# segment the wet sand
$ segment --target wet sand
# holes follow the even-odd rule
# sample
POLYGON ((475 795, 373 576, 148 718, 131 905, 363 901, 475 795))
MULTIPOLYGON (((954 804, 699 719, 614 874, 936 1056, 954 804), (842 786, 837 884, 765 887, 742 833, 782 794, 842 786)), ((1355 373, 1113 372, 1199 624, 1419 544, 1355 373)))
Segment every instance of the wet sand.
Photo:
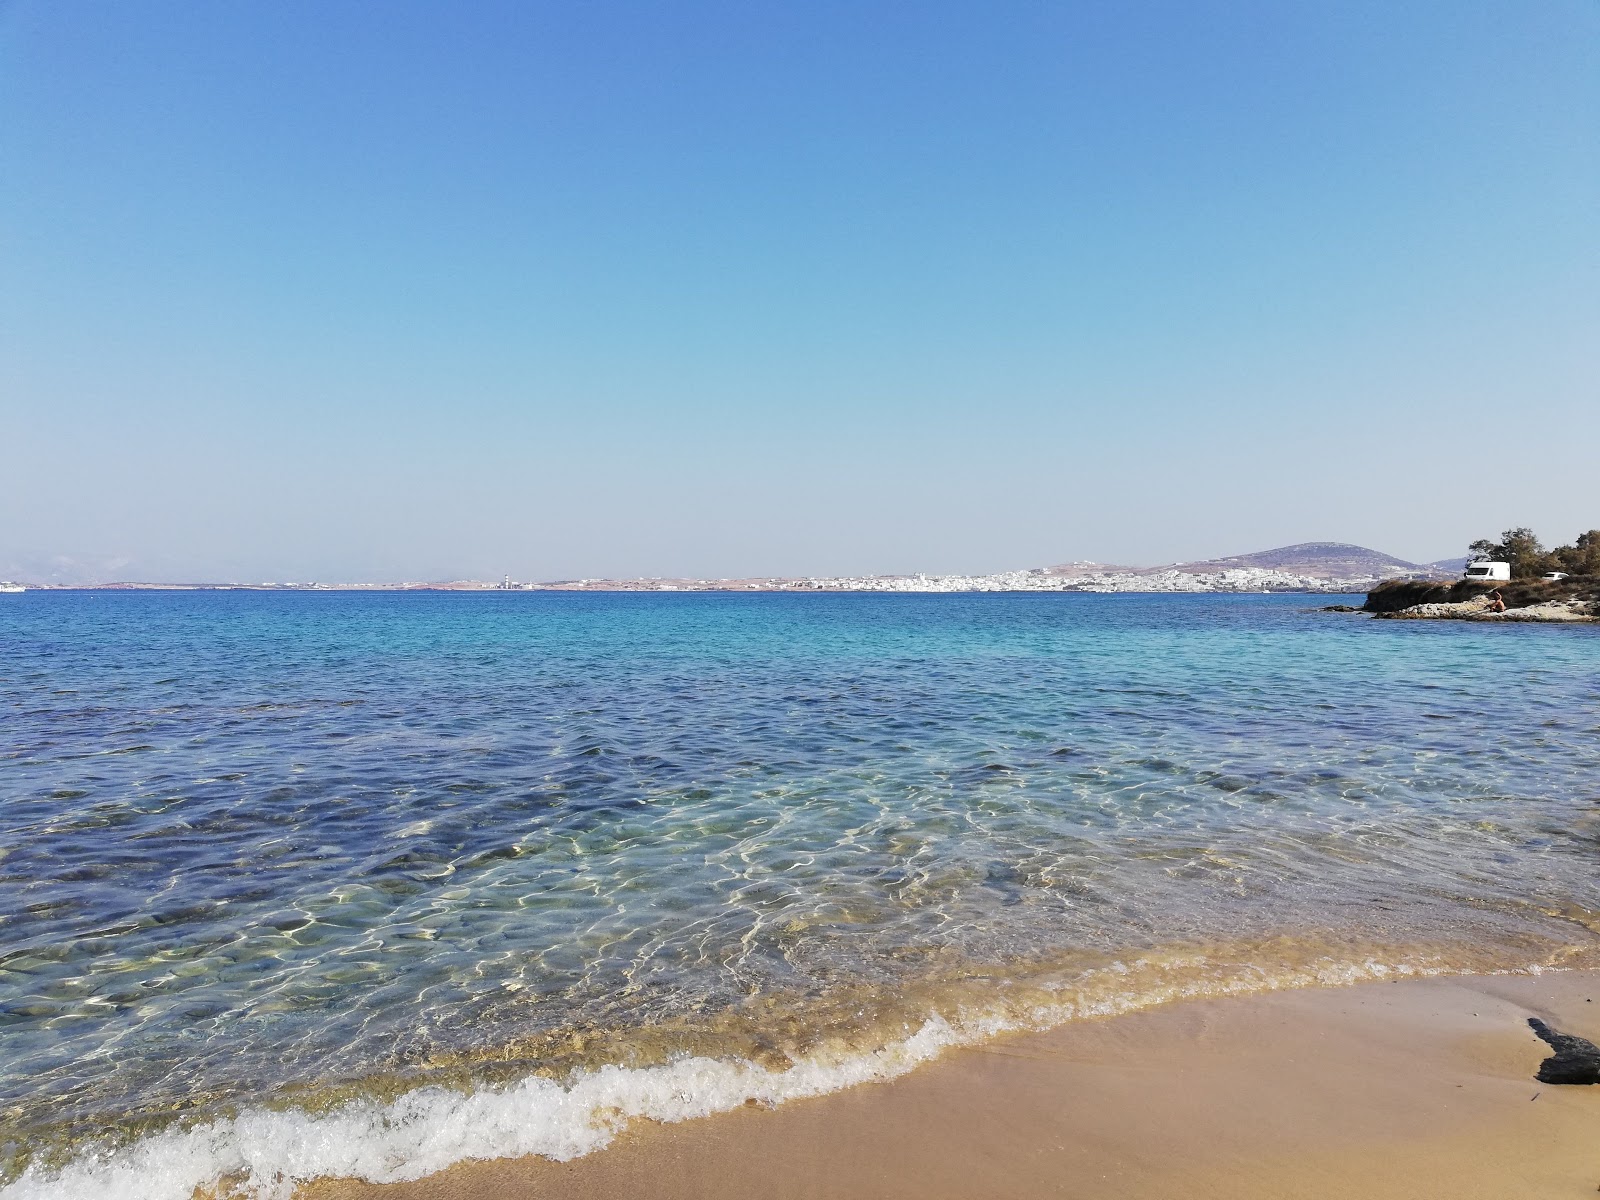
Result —
POLYGON ((743 1198, 1035 1197, 1266 1200, 1506 1200, 1594 1196, 1600 1186, 1600 1087, 1543 1085, 1533 1078, 1548 1049, 1526 1025, 1536 1015, 1562 1031, 1600 1041, 1600 971, 1532 976, 1479 976, 1373 984, 1181 1003, 1134 1015, 1088 1021, 953 1052, 904 1078, 766 1110, 753 1108, 675 1125, 639 1123, 604 1151, 566 1163, 529 1159, 464 1164, 415 1183, 380 1186, 328 1181, 302 1190, 304 1200, 606 1200, 622 1196, 716 1200, 743 1198))

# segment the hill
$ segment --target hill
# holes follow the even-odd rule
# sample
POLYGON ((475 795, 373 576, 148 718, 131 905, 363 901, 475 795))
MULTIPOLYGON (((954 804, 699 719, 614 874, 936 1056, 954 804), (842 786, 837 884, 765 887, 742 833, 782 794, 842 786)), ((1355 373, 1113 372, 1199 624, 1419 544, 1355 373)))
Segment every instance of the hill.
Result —
POLYGON ((1175 564, 1170 568, 1153 568, 1158 571, 1168 569, 1195 574, 1209 574, 1229 570, 1249 569, 1278 571, 1286 574, 1326 579, 1388 578, 1434 574, 1437 570, 1358 545, 1333 542, 1312 542, 1291 545, 1249 554, 1203 561, 1175 564))

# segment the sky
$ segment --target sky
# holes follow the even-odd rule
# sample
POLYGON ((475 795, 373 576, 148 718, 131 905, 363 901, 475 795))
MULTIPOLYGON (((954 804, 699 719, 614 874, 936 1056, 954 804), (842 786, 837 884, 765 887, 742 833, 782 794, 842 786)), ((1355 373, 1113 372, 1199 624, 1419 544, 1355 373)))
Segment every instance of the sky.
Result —
POLYGON ((1460 554, 1470 540, 1527 523, 1553 544, 1600 523, 1600 6, 1589 0, 1346 0, 1330 5, 1248 0, 483 2, 0 0, 0 569, 15 575, 220 581, 782 575, 997 570, 1080 560, 1155 565, 1315 540, 1355 541, 1417 562, 1460 554))

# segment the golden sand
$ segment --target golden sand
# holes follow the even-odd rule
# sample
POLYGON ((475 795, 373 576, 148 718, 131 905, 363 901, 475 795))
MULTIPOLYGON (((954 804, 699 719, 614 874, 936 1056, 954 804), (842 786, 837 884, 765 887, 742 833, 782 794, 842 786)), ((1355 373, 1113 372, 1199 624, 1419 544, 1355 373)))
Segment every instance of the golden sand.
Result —
POLYGON ((379 1186, 331 1180, 302 1190, 305 1200, 513 1200, 636 1197, 730 1200, 748 1198, 1176 1198, 1244 1200, 1507 1200, 1594 1196, 1600 1183, 1600 1087, 1547 1086, 1533 1080, 1548 1048, 1531 1034, 1526 1018, 1537 1015, 1559 1029, 1600 1041, 1600 971, 1441 978, 1194 1001, 1114 1018, 1077 1021, 1047 1033, 1018 1035, 950 1054, 904 1078, 767 1110, 753 1108, 676 1125, 640 1124, 599 1153, 563 1164, 535 1158, 466 1164, 414 1183, 379 1186))

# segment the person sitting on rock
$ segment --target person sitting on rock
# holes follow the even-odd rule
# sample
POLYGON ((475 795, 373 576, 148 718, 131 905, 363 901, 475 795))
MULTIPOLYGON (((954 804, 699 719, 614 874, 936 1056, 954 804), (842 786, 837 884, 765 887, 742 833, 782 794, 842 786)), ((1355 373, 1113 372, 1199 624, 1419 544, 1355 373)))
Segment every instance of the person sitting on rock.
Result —
POLYGON ((1487 611, 1494 613, 1503 613, 1507 610, 1500 590, 1496 589, 1491 594, 1489 598, 1489 603, 1487 611))

